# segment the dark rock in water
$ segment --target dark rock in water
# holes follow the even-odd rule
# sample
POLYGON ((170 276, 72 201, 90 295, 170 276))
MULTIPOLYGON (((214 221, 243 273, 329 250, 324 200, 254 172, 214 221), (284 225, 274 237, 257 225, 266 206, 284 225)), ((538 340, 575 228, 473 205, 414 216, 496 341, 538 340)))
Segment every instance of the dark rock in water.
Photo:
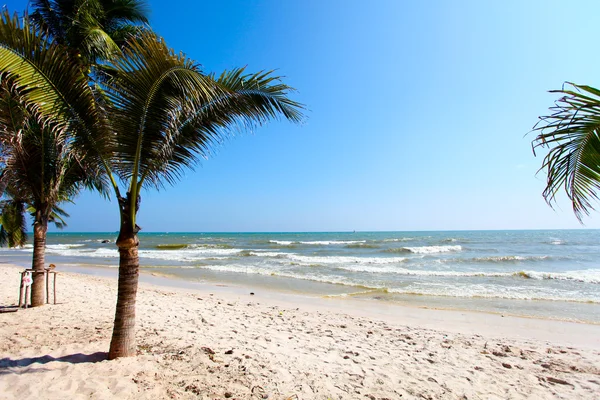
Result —
POLYGON ((233 350, 229 350, 225 351, 226 356, 227 355, 229 355, 233 354, 233 350))
POLYGON ((255 293, 254 292, 250 292, 250 295, 255 295, 255 293))
POLYGON ((110 243, 110 240, 102 240, 102 243, 110 243))
POLYGON ((502 366, 508 369, 512 369, 512 365, 507 363, 502 363, 502 366))

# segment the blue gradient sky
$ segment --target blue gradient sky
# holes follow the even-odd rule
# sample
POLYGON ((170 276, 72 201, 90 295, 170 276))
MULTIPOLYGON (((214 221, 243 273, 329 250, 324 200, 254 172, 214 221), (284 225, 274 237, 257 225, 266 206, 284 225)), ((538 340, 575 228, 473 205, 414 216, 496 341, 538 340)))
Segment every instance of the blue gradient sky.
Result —
MULTIPOLYGON (((555 212, 547 206, 541 196, 545 175, 536 173, 543 159, 533 156, 528 133, 540 115, 546 113, 556 97, 546 92, 568 81, 599 86, 600 3, 596 1, 371 1, 267 1, 232 1, 150 0, 152 26, 173 47, 199 62, 207 72, 247 65, 249 70, 275 69, 299 92, 293 97, 309 106, 308 119, 302 127, 277 122, 231 140, 215 151, 215 155, 181 180, 177 186, 143 194, 139 223, 147 231, 292 231, 580 228, 564 196, 555 212)), ((67 209, 71 215, 67 231, 117 231, 118 225, 117 205, 85 192, 67 209)), ((587 228, 600 228, 600 217, 597 213, 585 220, 587 228)), ((24 10, 26 1, 8 1, 9 10, 24 10)))

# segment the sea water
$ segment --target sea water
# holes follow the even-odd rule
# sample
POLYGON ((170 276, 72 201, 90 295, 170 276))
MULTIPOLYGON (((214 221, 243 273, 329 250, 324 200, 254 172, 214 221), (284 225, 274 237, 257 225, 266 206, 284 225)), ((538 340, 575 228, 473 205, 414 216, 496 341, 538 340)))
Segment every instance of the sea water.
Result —
MULTIPOLYGON (((600 230, 541 230, 535 231, 348 232, 328 233, 141 233, 139 253, 142 270, 193 282, 204 281, 227 283, 328 297, 355 297, 370 301, 397 302, 420 306, 472 310, 600 323, 600 230)), ((48 263, 117 268, 119 255, 115 245, 116 233, 50 233, 47 240, 46 259, 48 263)), ((30 263, 32 249, 29 245, 22 249, 0 249, 2 261, 24 265, 30 263)))

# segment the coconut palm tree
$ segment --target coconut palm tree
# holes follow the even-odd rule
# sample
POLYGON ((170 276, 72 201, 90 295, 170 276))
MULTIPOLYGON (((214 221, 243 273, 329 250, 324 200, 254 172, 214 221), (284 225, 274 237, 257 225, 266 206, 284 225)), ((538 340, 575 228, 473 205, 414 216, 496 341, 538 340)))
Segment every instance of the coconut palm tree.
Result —
POLYGON ((31 305, 35 306, 44 305, 43 276, 47 227, 53 216, 58 204, 71 198, 84 186, 93 187, 102 190, 104 183, 96 160, 85 156, 83 143, 72 134, 98 122, 95 100, 92 89, 78 62, 71 58, 66 47, 47 41, 43 34, 34 28, 25 17, 21 23, 17 15, 11 17, 6 10, 0 18, 0 160, 3 169, 0 183, 13 200, 30 205, 34 211, 34 245, 32 267, 35 271, 33 280, 31 305), (62 98, 58 102, 52 92, 60 89, 62 98))
MULTIPOLYGON (((91 68, 98 62, 117 56, 128 37, 142 30, 137 24, 146 24, 148 10, 144 1, 140 0, 32 0, 33 13, 30 18, 26 16, 23 26, 30 51, 36 46, 45 47, 52 43, 53 52, 60 48, 62 57, 68 57, 70 66, 77 64, 87 79, 90 79, 91 68)), ((61 135, 51 135, 51 139, 65 140, 69 143, 61 148, 67 152, 62 154, 56 146, 62 145, 55 141, 52 155, 63 154, 66 169, 57 168, 54 173, 69 173, 74 180, 60 180, 58 175, 52 182, 37 182, 41 184, 54 184, 53 188, 45 188, 35 194, 30 193, 26 200, 33 210, 34 220, 34 245, 33 268, 43 269, 47 226, 47 222, 53 222, 60 228, 63 224, 55 198, 49 203, 40 200, 39 196, 45 189, 63 197, 60 201, 69 201, 68 196, 76 193, 84 181, 90 184, 89 177, 82 169, 82 161, 78 161, 78 169, 69 166, 75 161, 67 159, 72 155, 70 150, 69 133, 63 130, 61 135), (34 203, 30 199, 37 199, 34 203)), ((36 273, 32 289, 32 306, 43 305, 43 285, 41 273, 36 273)), ((38 137, 42 134, 56 133, 55 126, 45 126, 45 131, 39 129, 41 125, 25 124, 28 130, 31 126, 36 126, 38 137)), ((18 39, 12 36, 14 25, 5 25, 3 33, 9 39, 8 47, 18 39)), ((60 129, 76 129, 76 125, 82 125, 80 121, 70 119, 67 124, 63 121, 60 129)), ((41 63, 45 62, 44 69, 52 66, 47 61, 36 60, 41 63)), ((54 161, 51 156, 43 158, 50 162, 54 161)), ((33 136, 18 136, 30 140, 33 136)), ((27 163, 32 169, 36 163, 27 163)), ((20 186, 21 192, 28 186, 20 186)), ((20 47, 17 51, 28 50, 20 47)), ((21 153, 29 156, 34 153, 21 153)), ((8 12, 4 18, 8 21, 8 12)), ((100 176, 95 173, 95 180, 100 176)), ((7 231, 7 238, 12 236, 7 231)), ((91 162, 90 166, 98 166, 91 162)), ((11 132, 10 127, 5 133, 11 132)), ((50 149, 44 146, 44 151, 50 149)), ((73 73, 77 72, 71 67, 73 73)))
POLYGON ((185 168, 192 167, 200 157, 207 157, 212 146, 219 143, 228 134, 237 130, 246 130, 280 116, 293 122, 300 122, 302 106, 286 97, 291 89, 270 73, 245 74, 244 69, 236 69, 217 76, 203 74, 197 65, 180 54, 175 54, 161 39, 149 33, 131 43, 129 48, 124 50, 123 57, 113 61, 113 69, 106 81, 107 108, 116 142, 111 162, 112 171, 127 185, 124 195, 115 184, 114 189, 119 205, 121 224, 117 244, 120 255, 118 296, 114 330, 108 358, 135 355, 135 302, 139 272, 137 214, 140 204, 140 194, 143 188, 152 189, 175 183, 185 168))
POLYGON ((550 109, 552 114, 546 116, 542 116, 534 128, 538 135, 532 142, 533 149, 544 148, 550 149, 543 160, 541 170, 547 170, 547 184, 543 194, 550 207, 555 204, 557 195, 563 188, 571 202, 574 213, 580 221, 594 209, 592 202, 599 200, 600 182, 600 90, 589 86, 567 83, 562 90, 550 91, 561 96, 550 109))
MULTIPOLYGON (((120 256, 119 267, 118 295, 113 333, 108 358, 135 355, 135 305, 139 271, 137 214, 139 210, 142 190, 156 188, 175 183, 185 169, 193 167, 199 158, 208 156, 210 149, 232 132, 248 130, 275 118, 283 118, 298 123, 302 118, 302 106, 287 97, 291 89, 270 72, 247 74, 243 68, 225 72, 218 76, 203 73, 194 62, 168 48, 162 39, 149 32, 144 32, 141 36, 131 41, 120 56, 112 60, 109 66, 100 70, 101 90, 95 91, 97 101, 87 114, 81 114, 69 100, 74 88, 59 86, 38 90, 48 79, 43 75, 29 69, 27 64, 14 62, 4 62, 0 45, 0 69, 14 73, 16 82, 29 88, 28 97, 36 105, 38 96, 49 96, 39 107, 40 114, 48 118, 65 117, 78 127, 75 138, 81 150, 93 155, 108 177, 118 203, 120 218, 120 230, 117 242, 120 256), (60 111, 57 115, 47 111, 48 103, 60 111), (69 90, 64 96, 62 90, 69 90)), ((85 100, 89 91, 95 92, 89 87, 80 89, 85 100)), ((19 58, 27 60, 28 54, 22 53, 19 58)))

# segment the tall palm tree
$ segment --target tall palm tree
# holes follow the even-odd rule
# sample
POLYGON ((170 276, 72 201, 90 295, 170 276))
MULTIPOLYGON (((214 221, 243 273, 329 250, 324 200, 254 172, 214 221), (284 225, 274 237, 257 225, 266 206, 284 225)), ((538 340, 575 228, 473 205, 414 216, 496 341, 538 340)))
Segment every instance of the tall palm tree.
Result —
POLYGON ((113 170, 126 184, 126 193, 122 194, 116 184, 114 188, 119 204, 121 223, 117 244, 120 255, 118 296, 114 330, 108 358, 135 355, 135 302, 139 273, 137 213, 140 205, 140 193, 143 188, 151 189, 175 183, 184 169, 193 166, 199 157, 206 157, 211 147, 232 131, 249 129, 280 116, 297 123, 302 119, 301 105, 286 97, 291 88, 269 73, 246 74, 243 69, 236 69, 217 76, 206 75, 191 61, 169 49, 163 40, 151 34, 147 34, 132 42, 121 58, 113 62, 113 69, 106 81, 106 92, 109 102, 107 108, 116 142, 111 165, 113 170))
MULTIPOLYGON (((108 358, 135 355, 135 304, 139 273, 137 213, 139 209, 142 190, 156 188, 175 183, 186 168, 193 167, 199 157, 207 156, 212 146, 221 142, 224 137, 235 131, 251 129, 270 120, 282 117, 295 123, 302 119, 302 106, 288 98, 288 93, 292 90, 269 72, 246 74, 243 68, 227 71, 218 76, 204 74, 194 62, 168 48, 162 39, 149 32, 144 32, 141 36, 131 41, 120 57, 112 60, 110 66, 100 70, 102 90, 96 92, 96 103, 89 114, 81 114, 68 100, 70 95, 63 95, 62 90, 74 91, 72 87, 57 85, 52 88, 46 86, 42 93, 49 97, 39 108, 41 114, 49 118, 54 115, 45 108, 48 103, 65 112, 56 115, 69 117, 83 128, 77 130, 75 138, 81 149, 97 158, 97 164, 102 166, 118 200, 120 219, 120 231, 116 242, 120 253, 118 293, 114 327, 108 358)), ((0 69, 13 72, 17 83, 28 86, 28 96, 34 103, 39 93, 38 86, 43 85, 46 77, 34 71, 22 72, 24 63, 4 63, 0 45, 0 69)), ((89 88, 79 88, 87 96, 89 88)))
MULTIPOLYGON (((51 42, 54 50, 60 47, 63 56, 68 57, 70 66, 77 64, 87 79, 90 79, 90 69, 99 62, 113 58, 119 54, 128 37, 141 31, 139 24, 147 24, 148 9, 144 0, 32 0, 33 13, 30 18, 26 16, 23 28, 29 41, 29 50, 34 49, 36 44, 41 47, 48 46, 51 42)), ((39 192, 35 195, 30 194, 28 201, 33 210, 34 220, 34 245, 33 268, 43 270, 47 227, 47 222, 53 222, 60 227, 63 221, 59 217, 56 198, 49 205, 44 201, 40 204, 36 205, 29 200, 34 199, 40 203, 39 192)), ((56 173, 68 173, 73 177, 77 176, 74 181, 68 179, 51 188, 39 189, 53 191, 63 197, 60 201, 69 201, 68 196, 76 193, 84 180, 90 185, 89 178, 81 168, 83 164, 78 160, 78 168, 56 169, 56 173), (71 189, 66 185, 74 185, 71 189)), ((33 306, 43 305, 43 274, 35 274, 31 293, 33 306)), ((15 40, 11 32, 12 26, 6 25, 3 33, 9 39, 8 48, 15 40)), ((82 125, 80 121, 70 120, 67 126, 62 122, 61 129, 77 129, 77 125, 82 125)), ((51 139, 68 140, 70 133, 63 132, 58 136, 51 136, 51 139)), ((46 134, 55 132, 56 126, 44 128, 46 134)), ((38 135, 43 132, 36 124, 26 124, 28 129, 32 126, 38 127, 38 135)), ((74 163, 74 160, 61 159, 66 163, 63 167, 74 163)), ((61 155, 71 157, 70 149, 61 155)), ((62 144, 54 141, 54 150, 62 144)), ((51 156, 44 159, 48 162, 54 161, 51 156)), ((54 183, 60 182, 59 176, 55 176, 54 183)), ((28 163, 29 168, 35 168, 34 163, 28 163)), ((39 183, 44 185, 53 183, 44 181, 39 183)), ((45 67, 50 67, 46 60, 37 62, 46 62, 45 67)), ((28 50, 21 47, 18 51, 28 50)), ((59 150, 51 154, 60 154, 59 150)), ((68 149, 69 144, 62 150, 68 149)), ((50 149, 45 146, 44 151, 50 149)), ((97 166, 92 163, 88 166, 97 166)), ((73 73, 77 72, 71 67, 73 73)))
POLYGON ((589 86, 567 83, 563 89, 550 92, 562 95, 550 109, 552 114, 546 116, 542 116, 534 128, 538 135, 532 142, 534 151, 539 148, 545 148, 550 149, 543 160, 541 170, 547 170, 547 184, 543 194, 549 205, 553 206, 557 195, 563 188, 571 202, 574 213, 580 221, 594 209, 592 202, 599 200, 600 182, 600 90, 589 86))
POLYGON ((31 299, 32 306, 44 305, 43 276, 47 227, 58 204, 73 197, 83 185, 102 190, 104 183, 96 160, 86 156, 82 151, 81 141, 72 134, 98 121, 93 92, 79 64, 70 57, 68 49, 55 43, 49 43, 41 32, 33 27, 26 18, 21 22, 17 15, 11 17, 6 10, 0 18, 0 156, 3 169, 0 185, 6 188, 13 199, 31 206, 34 211, 34 243, 32 267, 35 271, 31 299), (58 101, 52 92, 60 89, 62 98, 58 101))

